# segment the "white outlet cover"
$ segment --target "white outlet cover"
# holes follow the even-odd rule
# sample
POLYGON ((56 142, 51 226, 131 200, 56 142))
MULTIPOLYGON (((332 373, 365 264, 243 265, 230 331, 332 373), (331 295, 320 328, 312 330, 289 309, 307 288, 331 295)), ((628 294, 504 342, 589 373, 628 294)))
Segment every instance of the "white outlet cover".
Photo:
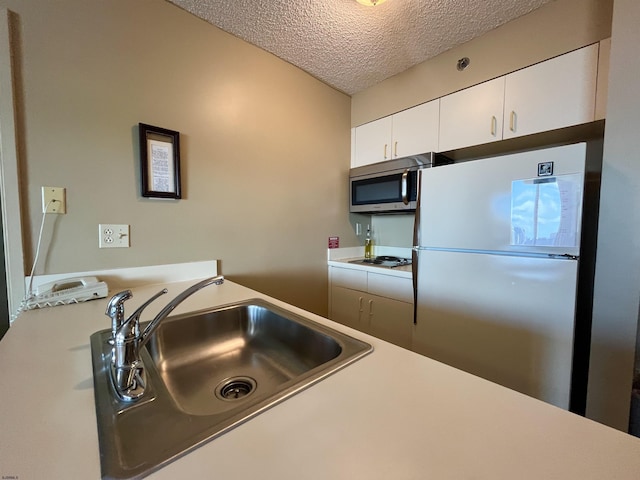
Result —
POLYGON ((129 225, 123 224, 99 224, 99 248, 126 248, 130 247, 129 225))

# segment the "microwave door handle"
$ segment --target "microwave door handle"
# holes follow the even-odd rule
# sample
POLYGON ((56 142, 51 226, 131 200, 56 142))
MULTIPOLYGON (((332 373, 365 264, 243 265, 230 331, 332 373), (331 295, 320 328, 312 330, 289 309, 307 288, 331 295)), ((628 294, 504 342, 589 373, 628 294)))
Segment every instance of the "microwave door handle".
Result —
POLYGON ((408 193, 408 178, 409 170, 407 169, 403 172, 401 182, 401 190, 402 200, 404 205, 408 205, 409 204, 408 193))

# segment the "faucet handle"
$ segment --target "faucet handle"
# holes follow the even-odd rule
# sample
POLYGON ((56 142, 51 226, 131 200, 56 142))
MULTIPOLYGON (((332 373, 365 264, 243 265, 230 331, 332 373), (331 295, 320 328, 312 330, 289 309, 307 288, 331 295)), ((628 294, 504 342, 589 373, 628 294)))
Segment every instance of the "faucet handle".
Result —
POLYGON ((124 290, 114 295, 108 303, 105 315, 109 316, 112 320, 112 335, 114 338, 117 330, 124 321, 124 302, 132 297, 132 292, 129 290, 124 290))
POLYGON ((111 315, 110 312, 117 308, 127 300, 132 298, 132 294, 131 290, 124 290, 112 296, 107 306, 107 310, 105 314, 107 315, 111 315))

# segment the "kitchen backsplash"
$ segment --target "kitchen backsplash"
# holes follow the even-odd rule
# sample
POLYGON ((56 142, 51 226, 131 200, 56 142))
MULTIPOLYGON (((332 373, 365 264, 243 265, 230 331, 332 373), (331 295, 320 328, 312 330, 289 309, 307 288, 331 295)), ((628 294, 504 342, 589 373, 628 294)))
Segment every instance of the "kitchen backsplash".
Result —
POLYGON ((371 216, 371 224, 373 232, 374 245, 382 245, 407 248, 413 247, 413 236, 414 214, 398 214, 396 215, 375 215, 371 216))
MULTIPOLYGON (((327 249, 327 261, 335 261, 349 259, 364 258, 364 246, 359 246, 357 247, 348 247, 332 249, 327 249)), ((412 252, 411 248, 388 246, 374 245, 373 256, 393 256, 401 258, 411 258, 412 252)))

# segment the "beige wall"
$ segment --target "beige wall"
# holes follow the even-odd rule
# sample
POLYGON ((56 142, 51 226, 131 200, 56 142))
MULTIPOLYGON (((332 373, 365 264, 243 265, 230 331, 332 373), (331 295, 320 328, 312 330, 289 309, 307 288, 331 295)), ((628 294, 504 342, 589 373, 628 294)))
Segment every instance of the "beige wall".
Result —
POLYGON ((640 158, 637 138, 640 130, 640 59, 637 48, 640 43, 640 2, 636 0, 615 0, 613 22, 607 115, 604 146, 601 199, 595 287, 591 362, 587 416, 622 430, 627 430, 634 366, 634 355, 640 359, 636 346, 640 300, 640 181, 640 158))
POLYGON ((353 96, 351 124, 356 126, 510 72, 609 37, 611 33, 611 20, 613 0, 556 0, 527 15, 523 16, 463 45, 456 47, 353 96), (471 65, 461 73, 456 69, 457 61, 463 57, 470 57, 471 65))
POLYGON ((27 264, 32 262, 41 216, 40 186, 58 186, 67 188, 67 214, 46 219, 44 258, 36 273, 55 273, 222 258, 222 272, 229 278, 318 313, 327 314, 326 237, 339 234, 343 246, 357 243, 348 220, 346 178, 349 165, 350 98, 285 62, 202 21, 163 0, 56 0, 0 0, 0 6, 12 11, 16 60, 18 124, 27 264), (138 121, 180 131, 184 199, 178 201, 141 199, 137 146, 138 121), (131 224, 131 249, 98 249, 98 223, 131 224))

